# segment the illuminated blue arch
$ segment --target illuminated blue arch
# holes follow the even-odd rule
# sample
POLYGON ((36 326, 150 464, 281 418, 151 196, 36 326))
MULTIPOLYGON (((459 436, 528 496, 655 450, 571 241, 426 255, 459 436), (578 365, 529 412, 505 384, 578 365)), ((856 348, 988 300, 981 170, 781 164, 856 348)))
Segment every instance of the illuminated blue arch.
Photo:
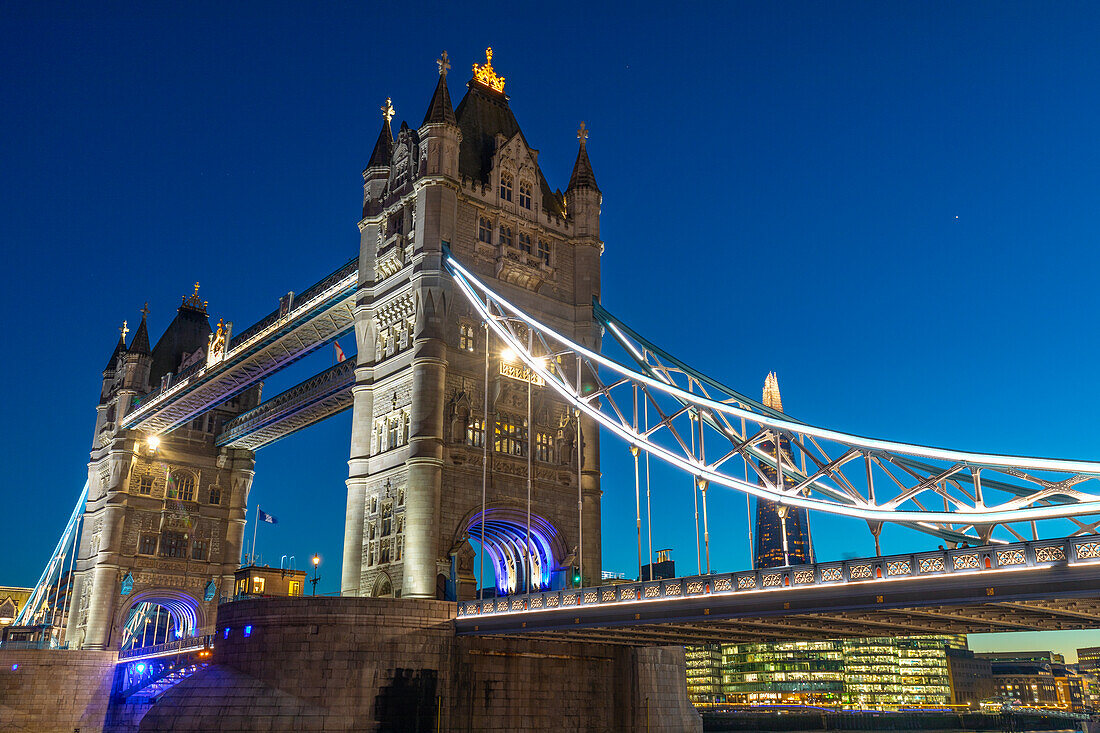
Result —
POLYGON ((494 507, 471 515, 464 531, 475 545, 480 545, 483 527, 485 540, 482 550, 491 564, 496 577, 497 593, 501 595, 525 591, 525 579, 530 578, 530 591, 550 589, 555 572, 561 570, 561 563, 566 554, 566 547, 560 534, 550 521, 535 514, 530 515, 530 546, 527 545, 527 517, 525 509, 494 507))
POLYGON ((169 615, 173 624, 175 638, 195 637, 204 626, 204 614, 200 601, 186 592, 170 589, 148 589, 137 593, 120 608, 118 622, 116 626, 120 631, 120 646, 124 646, 131 641, 132 635, 136 629, 130 629, 136 613, 151 606, 161 606, 169 615))

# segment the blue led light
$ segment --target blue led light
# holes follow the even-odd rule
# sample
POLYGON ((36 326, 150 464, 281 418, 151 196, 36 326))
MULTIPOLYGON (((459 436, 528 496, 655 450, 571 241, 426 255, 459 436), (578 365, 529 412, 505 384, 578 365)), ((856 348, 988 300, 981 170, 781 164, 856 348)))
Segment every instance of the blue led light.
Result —
POLYGON ((223 638, 228 640, 230 632, 230 627, 225 627, 224 632, 223 638))
POLYGON ((140 674, 144 673, 146 669, 146 664, 144 663, 139 663, 136 667, 136 671, 140 674))
POLYGON ((244 628, 243 633, 244 637, 250 637, 250 636, 252 632, 252 626, 247 624, 244 628))
POLYGON ((11 668, 13 672, 14 671, 17 671, 19 666, 17 663, 15 664, 13 664, 11 668))

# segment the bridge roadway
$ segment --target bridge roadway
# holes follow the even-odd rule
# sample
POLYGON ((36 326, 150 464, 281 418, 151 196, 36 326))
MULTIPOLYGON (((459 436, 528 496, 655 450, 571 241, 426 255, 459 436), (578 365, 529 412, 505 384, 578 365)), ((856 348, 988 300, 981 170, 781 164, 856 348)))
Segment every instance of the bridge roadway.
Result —
POLYGON ((1100 628, 1100 535, 1086 536, 820 563, 816 564, 554 591, 459 603, 455 629, 459 635, 500 635, 536 639, 548 638, 634 645, 734 643, 936 634, 1100 628))

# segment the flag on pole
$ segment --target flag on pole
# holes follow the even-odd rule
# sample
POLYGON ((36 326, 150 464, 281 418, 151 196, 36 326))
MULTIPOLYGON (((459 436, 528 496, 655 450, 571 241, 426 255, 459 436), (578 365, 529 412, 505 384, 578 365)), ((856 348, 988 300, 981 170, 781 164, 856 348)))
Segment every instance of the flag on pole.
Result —
POLYGON ((338 342, 334 341, 335 352, 336 358, 336 362, 339 363, 345 360, 346 358, 345 354, 338 342))
POLYGON ((263 522, 269 523, 273 525, 277 525, 278 521, 276 517, 263 511, 263 510, 257 507, 258 515, 258 521, 263 522))

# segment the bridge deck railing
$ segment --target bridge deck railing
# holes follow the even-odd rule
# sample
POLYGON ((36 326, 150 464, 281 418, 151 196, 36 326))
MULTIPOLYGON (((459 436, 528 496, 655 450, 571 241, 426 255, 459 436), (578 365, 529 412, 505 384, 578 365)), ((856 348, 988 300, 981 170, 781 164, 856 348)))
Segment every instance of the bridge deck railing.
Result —
POLYGON ((823 562, 814 564, 615 584, 513 595, 458 603, 458 617, 553 610, 578 606, 601 605, 667 600, 688 596, 781 590, 800 587, 886 581, 951 574, 979 573, 1059 565, 1071 565, 1100 562, 1100 537, 1094 535, 1069 538, 931 551, 901 555, 823 562))
POLYGON ((214 643, 214 635, 204 635, 173 640, 159 644, 133 648, 120 652, 118 658, 120 662, 130 660, 164 655, 176 652, 183 652, 206 647, 212 647, 214 643))

